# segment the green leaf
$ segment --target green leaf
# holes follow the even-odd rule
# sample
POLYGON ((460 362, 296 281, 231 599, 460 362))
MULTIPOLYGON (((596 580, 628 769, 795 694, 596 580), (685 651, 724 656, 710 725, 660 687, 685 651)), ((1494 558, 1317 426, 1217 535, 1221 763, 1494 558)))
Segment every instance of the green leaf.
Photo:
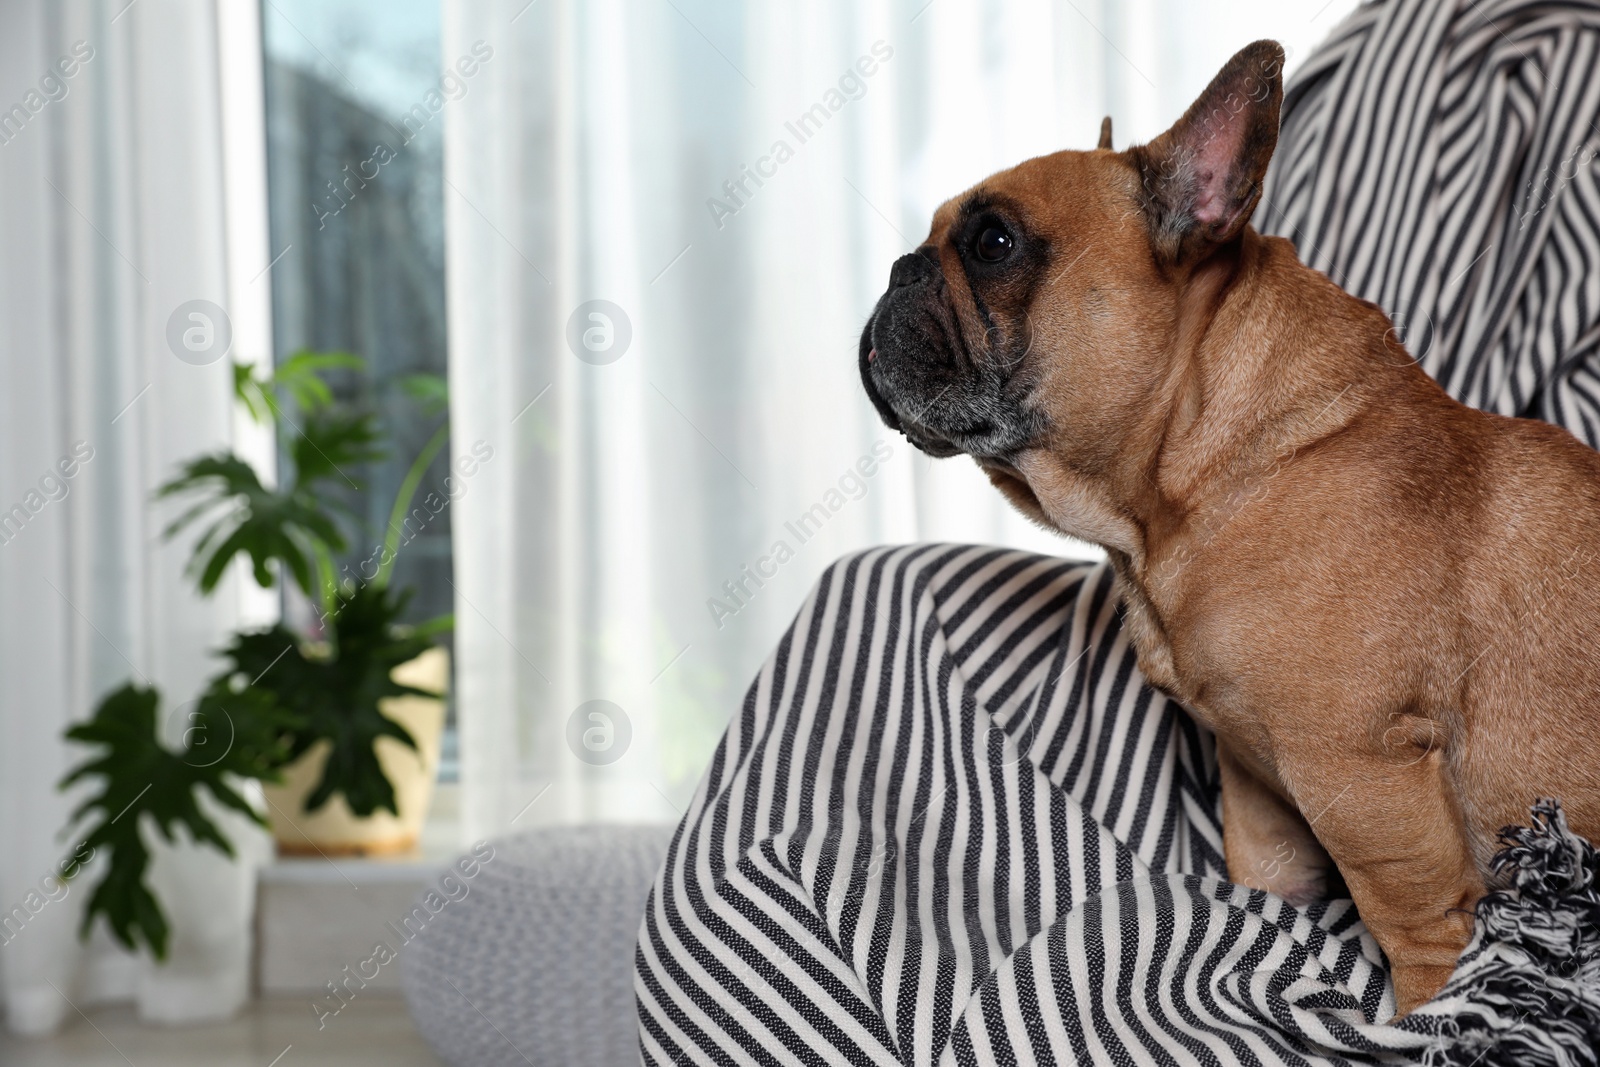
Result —
POLYGON ((234 393, 258 423, 272 415, 283 417, 279 395, 287 398, 298 411, 308 414, 334 403, 333 391, 323 376, 329 370, 361 371, 366 365, 361 358, 346 352, 318 352, 302 349, 280 362, 271 374, 259 377, 253 364, 234 363, 234 393))
POLYGON ((234 362, 233 367, 233 380, 236 399, 246 407, 255 423, 263 423, 268 419, 274 406, 271 397, 271 380, 256 377, 254 364, 234 362))
POLYGON ((231 858, 233 845, 200 807, 199 796, 206 791, 220 804, 262 822, 261 817, 229 782, 232 778, 268 777, 287 755, 292 725, 266 692, 208 690, 190 713, 181 753, 167 749, 158 739, 158 692, 129 684, 107 695, 89 720, 69 728, 66 738, 100 750, 65 776, 60 787, 91 780, 99 787, 75 812, 72 820, 94 819, 84 839, 89 848, 108 854, 107 870, 91 895, 80 932, 86 937, 96 916, 104 916, 117 940, 132 950, 142 941, 157 959, 165 959, 169 929, 158 903, 143 883, 150 856, 140 828, 147 825, 169 842, 187 838, 208 844, 231 858))
POLYGON ((298 757, 322 739, 331 743, 323 774, 306 801, 306 810, 315 811, 338 793, 356 815, 365 816, 382 809, 398 814, 392 786, 384 775, 373 746, 378 737, 390 737, 415 750, 415 738, 381 711, 380 702, 389 697, 407 695, 434 697, 441 695, 393 681, 392 670, 432 647, 432 637, 446 627, 437 619, 425 629, 409 629, 398 624, 409 596, 372 585, 345 587, 325 618, 331 647, 323 655, 307 648, 282 625, 255 633, 238 635, 224 653, 237 684, 249 681, 252 689, 269 693, 291 726, 288 758, 298 757))
POLYGON ((333 404, 333 393, 323 376, 329 370, 346 370, 359 371, 365 369, 365 361, 358 356, 347 352, 319 352, 308 350, 299 350, 278 364, 274 380, 278 388, 287 393, 301 412, 309 414, 333 404))
POLYGON ((297 491, 305 491, 315 482, 334 477, 350 485, 357 485, 349 472, 367 463, 382 461, 387 453, 380 445, 382 436, 372 415, 321 408, 308 416, 289 445, 290 456, 295 470, 297 491))
POLYGON ((220 453, 191 461, 182 467, 179 475, 157 489, 158 498, 188 495, 200 497, 164 529, 163 536, 169 540, 199 521, 210 516, 211 524, 194 546, 187 570, 203 594, 213 592, 233 558, 242 553, 250 559, 256 582, 266 588, 277 584, 272 562, 277 560, 308 596, 318 596, 310 561, 320 544, 333 554, 346 548, 343 532, 316 494, 298 487, 287 491, 265 488, 250 465, 232 454, 220 453))
POLYGON ((454 613, 448 613, 410 626, 409 631, 412 636, 429 638, 454 630, 454 613))
POLYGON ((399 386, 406 394, 419 403, 424 413, 431 416, 441 415, 448 410, 448 388, 447 379, 442 375, 431 373, 416 373, 403 376, 397 379, 399 386))
POLYGON ((389 519, 384 544, 383 559, 374 580, 380 586, 387 585, 397 559, 406 516, 417 489, 427 469, 448 441, 449 421, 444 419, 413 461, 398 489, 389 519))

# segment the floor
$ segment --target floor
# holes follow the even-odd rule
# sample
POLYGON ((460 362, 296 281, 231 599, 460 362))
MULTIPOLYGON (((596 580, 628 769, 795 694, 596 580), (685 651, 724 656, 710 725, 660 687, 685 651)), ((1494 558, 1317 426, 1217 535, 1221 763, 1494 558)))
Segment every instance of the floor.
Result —
POLYGON ((130 1008, 91 1012, 87 1020, 79 1016, 58 1035, 46 1040, 23 1040, 0 1031, 0 1063, 8 1067, 202 1067, 314 1067, 337 1064, 346 1067, 440 1067, 441 1062, 414 1031, 399 997, 381 996, 353 1003, 321 1031, 306 999, 258 1000, 237 1018, 225 1024, 187 1028, 159 1028, 141 1025, 130 1008))

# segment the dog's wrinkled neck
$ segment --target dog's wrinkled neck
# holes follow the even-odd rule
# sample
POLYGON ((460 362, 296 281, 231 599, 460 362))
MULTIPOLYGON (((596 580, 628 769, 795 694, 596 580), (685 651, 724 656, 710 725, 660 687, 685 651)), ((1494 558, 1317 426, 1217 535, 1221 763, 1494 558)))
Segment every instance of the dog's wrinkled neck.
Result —
MULTIPOLYGON (((1186 471, 1202 433, 1213 385, 1206 370, 1206 348, 1215 346, 1215 320, 1237 291, 1236 303, 1248 303, 1249 295, 1240 284, 1257 266, 1244 237, 1199 265, 1171 269, 1171 329, 1160 358, 1163 368, 1141 404, 1141 413, 1118 428, 1116 439, 1098 450, 1092 466, 1074 458, 1078 450, 1048 442, 1016 459, 1015 468, 1034 491, 1036 508, 1053 526, 1075 537, 1097 543, 1111 551, 1113 561, 1135 574, 1141 570, 1150 536, 1171 524, 1193 487, 1186 471)), ((1016 502, 1016 494, 990 471, 991 478, 1016 502)), ((1241 318, 1248 313, 1242 309, 1232 317, 1241 318)))
POLYGON ((1242 324, 1250 320, 1254 293, 1249 284, 1261 270, 1259 247, 1248 239, 1256 235, 1248 231, 1237 240, 1188 272, 1180 286, 1175 304, 1176 322, 1168 359, 1168 376, 1152 415, 1160 422, 1159 432, 1150 437, 1154 444, 1145 481, 1156 490, 1158 498, 1150 503, 1159 512, 1167 509, 1173 498, 1182 498, 1192 491, 1197 459, 1202 462, 1225 442, 1207 432, 1206 414, 1217 391, 1216 353, 1235 350, 1242 324), (1220 329, 1214 329, 1226 303, 1229 313, 1220 329))
POLYGON ((1388 322, 1377 308, 1348 296, 1324 276, 1301 263, 1289 242, 1246 231, 1234 268, 1196 293, 1207 280, 1196 275, 1182 296, 1171 364, 1170 392, 1162 401, 1164 425, 1147 481, 1153 492, 1145 502, 1152 531, 1178 533, 1188 524, 1215 522, 1219 502, 1256 497, 1268 490, 1273 472, 1328 437, 1341 432, 1373 405, 1426 375, 1404 359, 1387 361, 1373 354, 1384 352, 1388 322))
POLYGON ((1015 465, 1036 499, 1037 510, 1056 528, 1106 547, 1123 578, 1161 602, 1159 561, 1166 548, 1202 527, 1225 526, 1231 507, 1244 506, 1269 490, 1271 473, 1324 438, 1342 431, 1400 378, 1423 374, 1412 365, 1396 371, 1371 354, 1383 346, 1387 322, 1377 309, 1349 296, 1298 260, 1290 243, 1246 230, 1236 244, 1174 279, 1173 326, 1160 377, 1140 418, 1129 426, 1110 466, 1090 471, 1070 465, 1059 450, 1044 447, 1019 457, 1015 465), (1306 301, 1306 277, 1319 278, 1323 299, 1306 301))
POLYGON ((1143 673, 1155 685, 1185 700, 1166 637, 1170 621, 1185 602, 1192 561, 1228 536, 1229 523, 1269 497, 1277 473, 1403 392, 1436 387, 1416 365, 1384 357, 1400 350, 1386 343, 1387 320, 1377 308, 1351 297, 1299 261, 1290 243, 1246 230, 1236 250, 1174 279, 1174 317, 1163 370, 1151 392, 1146 410, 1128 426, 1111 463, 1091 470, 1073 465, 1062 450, 1042 446, 1019 456, 1014 466, 1020 481, 992 468, 989 476, 1019 507, 1070 535, 1101 544, 1119 578, 1130 632, 1143 673))

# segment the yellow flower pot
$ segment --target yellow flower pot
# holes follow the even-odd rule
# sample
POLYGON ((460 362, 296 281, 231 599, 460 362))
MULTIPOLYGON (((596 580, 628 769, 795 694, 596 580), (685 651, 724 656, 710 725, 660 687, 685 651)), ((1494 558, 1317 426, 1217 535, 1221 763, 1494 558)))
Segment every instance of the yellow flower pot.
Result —
MULTIPOLYGON (((269 821, 280 855, 368 855, 406 852, 416 847, 431 803, 438 770, 446 709, 444 699, 404 696, 387 698, 379 703, 382 713, 405 728, 417 742, 417 751, 390 737, 379 737, 375 743, 376 757, 394 790, 398 816, 382 810, 364 818, 353 815, 341 794, 336 794, 313 814, 304 811, 304 801, 320 780, 331 744, 323 739, 282 770, 283 783, 264 785, 269 821)), ((391 677, 399 683, 444 693, 448 684, 449 660, 446 649, 437 646, 392 670, 391 677)))

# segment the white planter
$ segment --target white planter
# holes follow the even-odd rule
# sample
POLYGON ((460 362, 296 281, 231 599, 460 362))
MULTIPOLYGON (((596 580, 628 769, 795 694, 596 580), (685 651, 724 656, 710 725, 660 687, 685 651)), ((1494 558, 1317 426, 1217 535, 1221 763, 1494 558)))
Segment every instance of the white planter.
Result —
MULTIPOLYGON (((167 959, 158 962, 147 952, 138 953, 133 986, 122 993, 134 998, 141 1021, 165 1025, 193 1025, 231 1019, 249 998, 252 934, 256 881, 260 867, 271 857, 267 835, 253 822, 202 793, 198 801, 203 812, 235 847, 232 859, 208 845, 185 840, 168 844, 147 821, 140 829, 152 857, 147 880, 170 923, 167 959)), ((253 782, 232 781, 232 785, 257 805, 253 782)))

